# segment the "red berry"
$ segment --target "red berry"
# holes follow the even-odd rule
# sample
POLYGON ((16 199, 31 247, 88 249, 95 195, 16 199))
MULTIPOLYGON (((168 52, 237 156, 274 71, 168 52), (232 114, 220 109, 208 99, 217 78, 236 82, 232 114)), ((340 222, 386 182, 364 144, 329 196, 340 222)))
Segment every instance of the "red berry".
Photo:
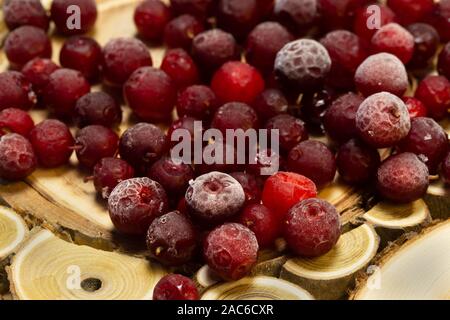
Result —
POLYGON ((162 62, 161 69, 169 75, 172 79, 177 87, 181 89, 194 84, 198 83, 199 79, 199 73, 196 65, 192 59, 187 52, 183 49, 174 49, 168 50, 162 62))
POLYGON ((68 127, 60 121, 49 119, 43 121, 36 125, 34 129, 30 133, 30 140, 36 153, 39 163, 45 167, 52 168, 67 164, 72 153, 72 148, 74 144, 74 140, 68 127))
POLYGON ((225 137, 227 128, 228 129, 236 130, 241 128, 244 132, 250 129, 257 129, 259 125, 258 117, 256 113, 251 107, 244 103, 236 102, 230 102, 218 108, 212 119, 211 126, 213 128, 220 130, 225 137))
POLYGON ((414 39, 411 33, 407 30, 398 24, 394 23, 390 23, 385 25, 375 33, 371 40, 371 48, 374 53, 385 52, 390 53, 398 57, 404 64, 408 63, 411 59, 413 55, 414 49, 414 39))
POLYGON ((37 164, 37 160, 32 146, 28 140, 19 134, 13 133, 0 136, 0 178, 8 180, 20 180, 31 174, 35 169, 37 164))
POLYGON ((202 20, 208 18, 211 13, 214 4, 214 0, 170 0, 172 9, 176 15, 189 14, 193 15, 202 20))
POLYGON ((243 39, 258 22, 260 17, 259 12, 259 0, 248 0, 244 1, 238 0, 219 0, 217 4, 216 13, 218 26, 224 30, 229 32, 234 35, 238 39, 243 39))
POLYGON ((237 280, 247 275, 257 260, 258 249, 259 249, 257 239, 252 231, 243 225, 235 223, 229 223, 221 226, 209 233, 204 243, 204 257, 209 267, 225 280, 237 280))
POLYGON ((174 274, 170 274, 163 277, 156 285, 154 289, 153 296, 153 300, 199 300, 200 298, 199 294, 194 282, 191 279, 181 275, 174 274))
POLYGON ((442 177, 445 183, 450 184, 450 151, 442 163, 442 177))
POLYGON ((309 136, 303 121, 290 115, 286 114, 281 114, 268 120, 265 128, 268 130, 279 130, 279 139, 280 147, 283 151, 288 152, 295 146, 302 141, 307 140, 309 136))
POLYGON ((16 108, 24 110, 28 110, 32 108, 36 103, 37 99, 35 93, 33 92, 31 83, 20 73, 15 71, 6 71, 1 73, 0 74, 0 110, 8 108, 16 108))
POLYGON ((150 41, 156 41, 161 40, 163 35, 164 29, 167 24, 171 18, 171 13, 169 8, 166 4, 159 0, 143 0, 136 8, 134 14, 134 21, 137 28, 140 36, 144 39, 150 41))
POLYGON ((160 184, 146 177, 134 178, 122 181, 112 191, 108 199, 108 208, 111 219, 117 229, 123 233, 133 235, 145 235, 150 225, 154 219, 166 213, 168 209, 168 202, 166 194, 164 190, 160 184))
POLYGON ((448 110, 450 107, 450 83, 445 77, 441 76, 429 75, 420 82, 416 91, 415 97, 424 103, 428 111, 429 116, 436 120, 442 120, 448 114, 448 110))
POLYGON ((317 0, 306 0, 302 1, 292 0, 276 0, 274 6, 273 12, 275 16, 276 20, 288 27, 296 33, 304 33, 304 30, 312 26, 319 16, 319 8, 317 0))
POLYGON ((288 102, 285 96, 280 90, 276 89, 266 89, 257 96, 254 101, 252 105, 257 114, 260 119, 265 121, 268 119, 287 112, 288 110, 288 102))
POLYGON ((307 199, 299 202, 289 210, 286 217, 286 221, 284 227, 284 235, 290 249, 296 254, 305 257, 315 257, 323 255, 332 249, 337 242, 341 234, 340 227, 340 218, 336 208, 329 203, 320 199, 307 199))
POLYGON ((8 108, 0 111, 0 136, 8 133, 9 132, 16 133, 26 137, 28 136, 30 132, 34 127, 34 123, 32 119, 29 114, 25 111, 20 109, 14 108, 8 108))
POLYGON ((193 117, 201 120, 208 119, 213 112, 219 107, 217 98, 215 94, 209 87, 202 85, 195 85, 186 88, 178 94, 177 105, 177 113, 179 117, 185 117, 183 116, 193 117))
POLYGON ((101 125, 107 127, 114 127, 120 124, 122 119, 122 111, 119 104, 115 100, 115 99, 105 92, 98 91, 89 93, 83 96, 77 100, 74 111, 75 111, 75 119, 79 127, 84 127, 88 125, 101 125))
POLYGON ((45 88, 49 81, 50 76, 52 73, 60 68, 60 67, 50 59, 36 58, 26 63, 22 70, 23 74, 26 78, 32 85, 35 92, 41 98, 45 88))
POLYGON ((424 104, 419 100, 415 98, 411 97, 403 97, 402 100, 404 101, 409 113, 411 119, 413 118, 422 117, 426 117, 428 112, 424 104))
POLYGON ((191 166, 187 164, 183 163, 178 164, 173 161, 170 157, 163 157, 151 166, 148 172, 148 176, 152 179, 160 183, 169 194, 173 196, 185 193, 190 181, 194 179, 194 172, 191 166))
POLYGON ((195 17, 191 15, 185 14, 171 20, 166 26, 164 32, 164 41, 166 45, 170 48, 182 48, 186 50, 191 50, 192 41, 196 35, 204 31, 204 27, 202 23, 195 17))
POLYGON ((352 26, 356 10, 370 2, 372 2, 368 0, 318 0, 318 5, 320 9, 321 19, 321 24, 323 28, 327 30, 338 29, 348 29, 352 26))
MULTIPOLYGON (((368 41, 370 41, 373 36, 377 30, 376 28, 369 28, 370 24, 367 23, 372 21, 374 12, 373 10, 368 10, 369 6, 364 6, 364 7, 357 9, 355 13, 355 18, 353 26, 353 31, 360 37, 368 41)), ((380 27, 395 21, 395 15, 393 11, 387 6, 378 4, 380 15, 380 27)))
POLYGON ((29 25, 37 27, 47 31, 49 26, 49 18, 40 0, 10 0, 4 2, 3 9, 3 14, 4 20, 8 28, 12 30, 24 25, 29 25))
POLYGON ((448 78, 450 78, 450 42, 444 46, 444 47, 440 53, 438 59, 438 68, 439 74, 440 74, 448 78))
POLYGON ((439 35, 434 27, 428 24, 424 23, 414 23, 407 27, 408 31, 412 34, 415 43, 413 56, 410 62, 409 61, 409 66, 415 68, 426 68, 430 64, 432 59, 437 51, 440 42, 439 35))
POLYGON ((431 15, 425 20, 434 26, 439 33, 441 40, 445 42, 450 40, 450 0, 441 0, 435 3, 434 9, 431 15))
MULTIPOLYGON (((176 139, 172 136, 176 130, 186 130, 190 133, 192 148, 194 145, 194 135, 196 134, 194 130, 194 122, 199 120, 196 119, 196 118, 185 116, 182 117, 174 121, 170 126, 167 132, 168 141, 172 147, 178 144, 182 138, 176 139)), ((200 135, 204 132, 199 132, 200 135)), ((193 155, 193 151, 191 151, 192 156, 193 155)))
POLYGON ((265 178, 272 175, 281 170, 285 167, 285 159, 279 154, 272 149, 260 149, 256 154, 255 158, 253 162, 247 165, 248 172, 260 177, 264 179, 265 178))
POLYGON ((433 9, 434 0, 388 0, 387 4, 395 13, 397 17, 398 21, 404 25, 422 21, 422 19, 430 15, 433 9))
POLYGON ((84 34, 92 29, 97 19, 97 11, 96 2, 93 0, 53 0, 51 7, 51 18, 54 22, 58 31, 59 32, 65 35, 84 34), (79 8, 79 13, 80 25, 73 26, 69 23, 73 18, 72 16, 74 11, 69 8, 74 5, 79 8))
POLYGON ((107 199, 112 191, 120 182, 134 177, 134 169, 125 161, 121 159, 117 158, 103 158, 94 166, 93 173, 93 180, 96 191, 100 194, 102 198, 107 199))
POLYGON ((229 174, 240 183, 244 191, 245 195, 245 203, 259 203, 261 199, 262 187, 262 181, 257 179, 257 177, 250 173, 240 172, 234 172, 229 174))

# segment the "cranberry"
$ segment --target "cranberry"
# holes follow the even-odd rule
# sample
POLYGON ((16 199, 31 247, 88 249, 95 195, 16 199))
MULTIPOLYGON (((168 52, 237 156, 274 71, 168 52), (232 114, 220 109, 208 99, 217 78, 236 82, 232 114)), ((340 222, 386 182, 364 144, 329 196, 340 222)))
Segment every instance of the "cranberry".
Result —
POLYGON ((187 164, 181 163, 180 164, 176 163, 169 157, 163 157, 151 166, 148 172, 148 176, 152 179, 159 182, 169 194, 173 195, 184 194, 189 184, 189 181, 194 179, 194 172, 191 166, 187 164))
POLYGON ((112 191, 108 199, 108 208, 111 219, 116 228, 123 233, 133 235, 144 235, 147 231, 154 219, 166 213, 168 209, 168 202, 166 194, 164 190, 160 184, 146 177, 134 178, 122 181, 112 191))
POLYGON ((100 67, 103 59, 101 46, 94 39, 83 36, 74 36, 65 41, 60 53, 60 62, 63 67, 73 69, 81 72, 86 79, 93 80, 98 78, 100 71, 100 67))
POLYGON ((438 32, 440 36, 442 41, 450 41, 450 0, 441 0, 435 3, 435 6, 433 12, 426 20, 426 21, 434 26, 438 32))
POLYGON ((101 125, 107 127, 114 127, 120 124, 122 119, 122 111, 119 104, 115 100, 115 99, 105 92, 91 92, 79 98, 76 103, 74 111, 75 111, 75 119, 79 127, 84 127, 88 125, 101 125))
POLYGON ((137 39, 131 38, 117 38, 109 41, 103 48, 103 73, 104 79, 109 85, 116 86, 122 86, 134 71, 141 67, 148 66, 152 66, 152 60, 149 51, 143 42, 137 39))
POLYGON ((0 137, 0 178, 8 180, 20 180, 28 176, 35 170, 37 163, 37 159, 30 142, 21 135, 14 133, 9 133, 0 137))
POLYGON ((419 100, 415 98, 411 97, 403 97, 402 99, 407 107, 411 119, 413 118, 422 117, 426 117, 428 112, 424 104, 419 100))
POLYGON ((415 96, 418 99, 423 102, 427 109, 429 115, 436 120, 440 120, 444 118, 447 114, 450 107, 450 83, 445 77, 441 76, 429 75, 420 82, 416 91, 415 96))
POLYGON ((439 74, 440 74, 448 78, 450 78, 450 42, 444 46, 444 47, 440 53, 438 59, 438 68, 439 74))
POLYGON ((234 172, 229 174, 240 183, 244 191, 245 195, 245 199, 246 203, 260 202, 261 198, 262 188, 262 184, 260 180, 258 180, 256 176, 250 173, 240 172, 234 172))
POLYGON ((397 18, 403 25, 407 25, 416 22, 422 21, 422 19, 430 15, 433 9, 433 0, 388 0, 387 4, 395 13, 397 18))
POLYGON ((120 140, 119 147, 120 156, 129 163, 137 170, 142 173, 147 171, 147 169, 163 155, 167 150, 168 145, 167 138, 163 131, 155 125, 147 123, 138 123, 125 131, 122 135, 120 140))
POLYGON ((271 118, 281 114, 285 114, 288 110, 288 102, 285 96, 280 90, 276 89, 266 89, 257 96, 254 101, 252 105, 257 114, 260 119, 265 121, 271 118))
POLYGON ((29 25, 37 27, 47 31, 49 27, 49 18, 40 0, 9 0, 4 2, 3 9, 3 14, 4 20, 8 28, 12 30, 25 25, 29 25))
POLYGON ((283 151, 287 152, 295 146, 302 141, 307 140, 309 136, 303 121, 290 115, 286 114, 282 114, 272 118, 267 121, 266 126, 266 130, 279 130, 279 139, 280 147, 283 151))
POLYGON ((50 75, 47 86, 45 87, 43 96, 48 108, 57 116, 61 118, 67 118, 73 115, 75 106, 78 99, 86 94, 90 91, 90 85, 80 72, 70 69, 62 68, 55 71, 50 75))
POLYGON ((263 191, 262 197, 262 201, 265 206, 277 214, 278 219, 283 219, 285 215, 292 206, 304 199, 313 198, 317 196, 317 190, 313 181, 301 175, 290 172, 278 172, 266 180, 263 191))
POLYGON ((32 144, 40 164, 45 167, 52 168, 66 164, 68 162, 73 150, 74 140, 68 127, 63 122, 56 120, 48 119, 38 123, 30 133, 30 141, 32 144))
POLYGON ((331 68, 331 59, 326 49, 317 41, 309 39, 300 39, 286 44, 278 53, 275 62, 275 73, 278 80, 285 88, 303 92, 316 88, 323 83, 331 68))
POLYGON ((414 50, 413 56, 410 62, 409 61, 409 66, 416 68, 424 68, 428 66, 437 51, 438 47, 440 41, 439 36, 435 28, 428 24, 422 23, 416 23, 408 26, 407 28, 409 32, 413 35, 415 45, 414 50))
POLYGON ((334 101, 330 107, 324 112, 323 123, 327 134, 336 142, 343 143, 356 136, 357 136, 356 122, 355 120, 357 111, 359 107, 364 100, 364 98, 357 94, 353 93, 348 93, 343 95, 334 101))
POLYGON ((13 68, 20 68, 29 61, 37 57, 46 58, 50 58, 52 53, 52 47, 51 42, 46 33, 42 29, 32 26, 22 26, 9 33, 5 40, 4 47, 5 53, 9 61, 13 68))
POLYGON ((429 174, 427 167, 414 153, 402 153, 390 157, 382 163, 377 172, 377 188, 381 195, 387 199, 397 202, 405 203, 417 200, 425 194, 429 184, 428 178, 429 174))
POLYGON ((270 176, 281 170, 285 167, 285 160, 280 154, 269 148, 265 149, 260 148, 256 154, 253 163, 250 163, 247 167, 248 172, 253 174, 262 178, 264 178, 260 176, 270 176))
POLYGON ((184 88, 191 85, 198 83, 199 79, 199 74, 197 66, 187 52, 183 49, 172 49, 168 50, 162 62, 161 69, 167 73, 172 79, 178 88, 184 88))
POLYGON ((152 122, 157 121, 165 121, 170 120, 175 103, 177 90, 174 82, 164 71, 151 67, 143 67, 136 70, 124 84, 124 95, 127 102, 130 107, 141 120, 152 122))
POLYGON ((394 23, 390 23, 385 25, 375 33, 371 40, 371 47, 372 51, 376 53, 381 52, 385 52, 390 53, 398 57, 404 64, 408 63, 411 59, 413 55, 414 49, 414 39, 411 33, 407 30, 398 24, 394 23))
POLYGON ((208 18, 212 10, 214 4, 214 0, 170 0, 172 9, 176 15, 189 14, 193 15, 202 20, 208 18))
POLYGON ((54 22, 58 31, 65 35, 84 34, 92 29, 97 19, 97 11, 96 2, 93 0, 53 0, 51 7, 51 18, 54 22), (79 8, 79 13, 80 25, 73 26, 69 23, 73 18, 73 11, 68 8, 75 5, 79 8))
POLYGON ((247 61, 266 74, 272 72, 277 53, 288 43, 294 40, 293 36, 285 27, 278 23, 269 21, 258 24, 248 35, 246 46, 246 52, 245 52, 247 61))
POLYGON ((196 35, 204 31, 204 27, 202 23, 195 17, 191 15, 185 14, 171 20, 166 26, 164 32, 164 41, 166 45, 170 48, 182 48, 186 50, 190 50, 192 43, 192 41, 196 35))
POLYGON ((101 198, 107 199, 112 191, 120 182, 134 177, 134 169, 125 161, 121 159, 108 157, 102 159, 94 166, 93 173, 93 180, 96 191, 103 197, 101 198))
MULTIPOLYGON (((369 6, 365 6, 356 10, 355 14, 355 18, 353 27, 353 31, 360 37, 368 41, 370 41, 372 37, 378 29, 374 28, 369 28, 370 24, 367 22, 372 21, 374 12, 373 10, 369 10, 369 6)), ((395 14, 388 6, 377 4, 380 14, 380 18, 379 22, 380 27, 395 21, 395 14)), ((373 4, 369 5, 373 7, 373 4)))
POLYGON ((218 108, 212 119, 211 127, 220 130, 225 137, 227 128, 228 129, 236 130, 241 128, 244 132, 250 129, 257 129, 259 125, 258 117, 256 113, 251 107, 244 103, 236 102, 230 102, 218 108))
POLYGON ((244 226, 236 223, 228 223, 213 230, 206 238, 204 244, 204 256, 209 267, 225 280, 237 280, 247 275, 257 260, 257 255, 259 247, 256 236, 251 230, 244 226))
POLYGON ((170 274, 163 277, 156 285, 154 289, 153 296, 153 300, 199 300, 200 298, 199 294, 194 282, 191 279, 181 275, 174 274, 170 274))
POLYGON ((377 150, 367 145, 356 139, 351 139, 340 147, 337 154, 336 163, 340 177, 346 182, 350 184, 362 184, 370 181, 374 177, 380 163, 380 156, 377 150))
POLYGON ((353 23, 354 18, 356 10, 372 1, 366 0, 318 0, 318 4, 320 9, 321 17, 321 24, 323 28, 327 30, 336 29, 349 29, 353 23))
POLYGON ((334 206, 324 200, 318 199, 307 199, 299 202, 288 211, 284 226, 284 236, 290 249, 296 254, 305 257, 315 257, 323 255, 332 249, 339 239, 341 232, 340 227, 341 227, 339 214, 334 206))
POLYGON ((31 109, 36 103, 37 99, 35 93, 33 92, 31 83, 20 73, 15 71, 6 71, 1 73, 0 74, 0 110, 8 108, 16 108, 20 109, 27 110, 31 109))
POLYGON ((442 177, 445 183, 450 184, 450 151, 442 163, 442 177))
POLYGON ((389 92, 396 95, 401 96, 404 94, 408 86, 408 78, 406 70, 402 62, 394 55, 387 53, 379 53, 368 57, 357 69, 355 75, 355 83, 359 91, 366 96, 383 91, 389 92))
POLYGON ((298 33, 312 26, 319 16, 318 0, 307 0, 303 1, 291 0, 275 0, 274 7, 273 11, 275 16, 276 20, 290 28, 294 32, 298 33))
POLYGON ((146 40, 151 41, 157 41, 161 40, 163 35, 164 29, 167 24, 171 18, 171 13, 169 8, 162 1, 158 0, 144 0, 139 3, 135 10, 134 15, 134 21, 139 33, 140 37, 146 40))
POLYGON ((322 119, 325 112, 334 100, 335 100, 337 92, 331 87, 326 86, 315 92, 309 92, 302 95, 301 100, 300 110, 296 109, 293 113, 295 114, 299 113, 301 118, 305 121, 308 129, 317 133, 322 134, 322 119))
POLYGON ((179 117, 187 116, 196 118, 201 120, 209 118, 212 112, 214 112, 218 107, 218 102, 217 98, 215 94, 209 87, 202 85, 194 85, 184 89, 184 90, 179 93, 177 101, 177 112, 179 117))
POLYGON ((360 106, 356 115, 356 127, 361 138, 370 145, 377 148, 381 148, 392 147, 402 139, 406 137, 411 127, 410 117, 407 108, 401 99, 387 92, 382 92, 373 95, 365 99, 360 106))
POLYGON ((60 67, 50 59, 40 58, 36 58, 26 63, 22 70, 23 74, 26 78, 32 85, 33 89, 40 98, 43 94, 45 88, 49 81, 50 75, 55 71, 59 69, 60 67))
POLYGON ((216 8, 217 14, 216 12, 218 26, 234 35, 237 39, 241 39, 245 37, 259 21, 260 16, 258 0, 248 0, 244 1, 238 0, 219 0, 216 8))
POLYGON ((29 114, 25 111, 20 109, 14 108, 8 108, 0 111, 0 136, 1 136, 9 132, 16 133, 21 135, 27 137, 32 129, 34 128, 34 123, 32 119, 29 114))

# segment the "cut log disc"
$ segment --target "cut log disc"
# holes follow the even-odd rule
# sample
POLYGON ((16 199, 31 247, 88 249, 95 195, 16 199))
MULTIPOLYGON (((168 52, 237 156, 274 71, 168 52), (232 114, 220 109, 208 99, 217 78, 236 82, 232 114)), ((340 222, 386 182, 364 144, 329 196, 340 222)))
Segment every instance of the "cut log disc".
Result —
POLYGON ((338 299, 343 297, 350 286, 352 286, 356 273, 365 268, 376 255, 379 244, 379 239, 373 227, 364 223, 363 225, 343 234, 334 248, 326 254, 320 257, 308 259, 306 258, 296 258, 288 260, 284 265, 281 272, 281 278, 297 284, 310 292, 317 299, 338 299))
POLYGON ((24 220, 16 212, 9 208, 0 205, 0 261, 6 259, 11 253, 15 251, 25 238, 28 232, 28 228, 24 220))
POLYGON ((211 288, 204 293, 201 299, 204 300, 314 300, 313 296, 310 293, 298 286, 283 280, 271 277, 260 276, 256 277, 247 277, 237 281, 220 284, 211 288))
POLYGON ((7 269, 11 286, 11 291, 16 299, 38 300, 47 299, 51 300, 88 299, 151 299, 154 286, 165 273, 161 267, 146 260, 117 253, 98 250, 87 246, 79 246, 62 240, 47 230, 35 230, 13 258, 11 266, 7 269))

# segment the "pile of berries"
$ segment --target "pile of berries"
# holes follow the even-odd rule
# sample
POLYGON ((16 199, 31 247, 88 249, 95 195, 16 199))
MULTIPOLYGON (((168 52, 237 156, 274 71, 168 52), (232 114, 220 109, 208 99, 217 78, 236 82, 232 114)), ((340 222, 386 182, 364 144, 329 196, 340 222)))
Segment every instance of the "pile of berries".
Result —
MULTIPOLYGON (((381 29, 370 29, 368 7, 373 1, 325 0, 170 0, 170 6, 159 0, 143 0, 136 6, 134 18, 139 37, 112 39, 102 47, 93 38, 83 35, 95 25, 97 14, 95 0, 53 0, 50 12, 46 12, 39 0, 8 0, 3 7, 5 21, 10 31, 4 42, 4 51, 10 63, 10 70, 0 73, 0 179, 23 180, 39 166, 49 168, 66 165, 74 151, 81 167, 89 171, 97 192, 107 200, 110 217, 120 233, 144 238, 153 258, 168 266, 178 266, 193 261, 204 261, 224 280, 236 280, 245 276, 256 263, 259 249, 272 246, 277 238, 284 237, 291 252, 305 258, 326 254, 338 241, 340 234, 339 214, 331 204, 317 198, 317 190, 334 181, 337 171, 343 181, 353 185, 374 185, 382 198, 401 203, 417 200, 427 192, 430 175, 439 175, 450 184, 450 152, 448 135, 439 122, 448 119, 450 106, 450 42, 450 1, 420 0, 412 6, 409 0, 390 0, 380 6, 381 29), (258 151, 254 164, 200 164, 180 163, 170 157, 174 132, 181 128, 193 133, 195 120, 203 121, 204 129, 260 129, 279 130, 280 150, 264 149, 258 151), (91 92, 91 85, 99 82, 122 90, 124 99, 140 123, 129 128, 119 137, 117 128, 123 119, 120 104, 106 92, 91 92), (52 21, 58 33, 68 36, 60 52, 60 66, 51 61, 52 45, 47 32, 52 21), (74 4, 81 8, 81 27, 72 29, 67 22, 67 6, 74 4), (160 67, 155 67, 148 46, 163 43, 168 49, 160 67), (35 107, 48 108, 49 118, 35 125, 27 111, 35 107), (407 97, 409 73, 420 79, 415 93, 407 97), (275 158, 281 170, 270 176, 261 175, 261 169, 269 168, 275 158), (311 133, 327 134, 332 146, 309 139, 311 133), (382 161, 378 151, 389 147, 393 154, 382 161), (438 56, 438 75, 431 74, 431 63, 438 56), (80 128, 74 137, 69 129, 73 125, 80 128), (168 123, 168 133, 155 124, 168 123), (179 118, 171 119, 175 108, 179 118), (441 41, 445 47, 438 52, 441 41)), ((162 279, 155 289, 155 299, 198 299, 198 293, 190 279, 179 275, 171 275, 162 279)), ((223 141, 208 141, 203 148, 216 144, 221 149, 223 141)))

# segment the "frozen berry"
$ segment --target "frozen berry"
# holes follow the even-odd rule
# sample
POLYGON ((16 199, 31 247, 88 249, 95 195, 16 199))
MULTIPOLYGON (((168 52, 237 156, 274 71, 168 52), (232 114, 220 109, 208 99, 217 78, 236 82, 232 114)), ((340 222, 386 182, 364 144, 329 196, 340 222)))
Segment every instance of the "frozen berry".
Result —
POLYGON ((450 151, 442 163, 442 177, 445 183, 450 184, 450 151))
POLYGON ((161 40, 163 35, 164 29, 167 24, 171 18, 171 13, 169 8, 166 4, 159 0, 144 0, 139 3, 135 10, 134 15, 134 21, 139 33, 140 37, 146 40, 151 41, 157 41, 161 40))
POLYGON ((16 108, 24 110, 28 110, 32 108, 36 103, 37 99, 36 95, 32 89, 32 85, 21 73, 14 71, 6 71, 1 73, 0 74, 0 110, 8 108, 16 108))
POLYGON ((41 122, 35 126, 30 133, 30 141, 32 144, 40 164, 46 167, 52 168, 60 166, 68 162, 73 150, 74 140, 68 127, 60 121, 49 119, 41 122))
POLYGON ((355 11, 355 18, 353 26, 353 31, 360 37, 368 41, 370 41, 372 37, 378 29, 374 27, 378 21, 380 27, 395 21, 395 13, 387 6, 378 4, 377 7, 378 7, 376 11, 371 8, 375 8, 373 4, 362 7, 355 11), (373 14, 379 11, 379 21, 373 20, 378 16, 373 14))
POLYGON ((406 137, 411 127, 410 117, 407 108, 401 99, 387 92, 380 92, 365 99, 360 106, 356 115, 356 125, 359 135, 365 142, 374 147, 381 148, 392 147, 402 139, 406 137))
POLYGON ((305 0, 301 1, 293 0, 275 0, 273 12, 277 21, 287 26, 292 30, 297 33, 304 32, 307 28, 311 27, 316 20, 319 16, 319 8, 317 0, 305 0))
POLYGON ((262 201, 264 205, 277 214, 278 219, 282 219, 291 207, 303 199, 313 198, 317 196, 317 190, 313 181, 299 174, 288 172, 279 172, 268 178, 265 183, 262 196, 262 201))
POLYGON ((256 154, 254 160, 247 165, 247 171, 261 178, 267 177, 272 175, 281 170, 285 168, 285 159, 277 152, 273 149, 260 147, 260 148, 256 154))
POLYGON ((166 213, 168 209, 168 202, 166 193, 160 184, 146 177, 134 178, 122 181, 112 191, 108 199, 108 208, 111 219, 116 228, 123 233, 133 235, 145 235, 150 225, 154 219, 166 213))
POLYGON ((372 1, 366 0, 317 0, 320 10, 321 20, 320 20, 322 28, 326 30, 339 29, 349 29, 353 23, 354 18, 356 10, 363 6, 372 1))
POLYGON ((216 11, 216 14, 218 26, 224 30, 229 32, 234 35, 237 39, 241 39, 245 37, 259 21, 260 16, 259 13, 259 0, 248 0, 244 1, 238 0, 218 0, 216 11))
POLYGON ((187 52, 183 49, 177 48, 179 49, 174 49, 168 50, 164 58, 161 65, 161 69, 169 75, 174 82, 177 87, 178 88, 182 89, 188 86, 196 84, 199 80, 199 74, 197 66, 187 52))
POLYGON ((281 114, 268 120, 265 128, 268 130, 279 130, 279 141, 280 147, 283 151, 288 152, 295 146, 302 141, 307 140, 309 136, 303 121, 290 115, 286 114, 281 114))
POLYGON ((102 70, 104 79, 109 85, 118 86, 122 86, 134 71, 141 67, 148 66, 152 66, 152 59, 146 45, 140 40, 132 38, 117 38, 109 41, 103 48, 103 68, 102 70))
POLYGON ((394 55, 387 53, 379 53, 368 57, 357 69, 355 75, 355 83, 357 88, 362 94, 366 96, 383 91, 389 92, 398 96, 402 96, 408 88, 408 78, 406 70, 402 62, 394 55))
POLYGON ((93 0, 53 0, 51 7, 51 18, 54 22, 58 31, 65 35, 84 34, 92 29, 97 19, 97 11, 96 2, 93 0), (74 20, 74 13, 77 13, 78 20, 74 20), (75 10, 73 6, 77 6, 75 10))
POLYGON ((411 202, 419 199, 425 194, 429 184, 429 173, 426 165, 413 153, 402 153, 389 157, 379 168, 377 174, 377 188, 381 195, 387 199, 397 202, 404 203, 411 202))
POLYGON ((134 177, 134 169, 125 161, 121 159, 117 158, 108 157, 102 159, 94 166, 93 173, 93 182, 96 190, 104 199, 108 198, 111 192, 120 182, 134 177))
POLYGON ((176 15, 189 14, 193 15, 202 20, 208 18, 212 11, 215 0, 172 0, 170 1, 172 9, 176 15))
POLYGON ((79 98, 76 103, 74 111, 75 111, 75 119, 79 127, 84 127, 88 125, 101 125, 107 127, 114 127, 120 124, 122 119, 122 111, 119 104, 115 100, 115 99, 108 94, 100 91, 98 92, 91 92, 79 98))
POLYGON ((164 188, 170 195, 175 195, 184 194, 189 184, 189 181, 194 179, 194 172, 191 166, 187 164, 183 163, 176 163, 169 157, 163 157, 151 166, 148 172, 148 176, 152 179, 160 183, 164 188))
POLYGON ((254 101, 252 105, 258 116, 261 120, 265 121, 269 119, 278 115, 286 113, 288 110, 288 102, 285 96, 280 90, 276 89, 266 89, 257 96, 254 101))
POLYGON ((18 28, 9 33, 5 40, 4 49, 6 55, 13 68, 20 68, 29 61, 36 57, 45 58, 50 58, 52 53, 52 47, 50 39, 42 29, 32 26, 27 25, 18 28))
POLYGON ((394 11, 399 22, 406 25, 416 22, 422 21, 422 19, 428 16, 432 12, 434 3, 433 0, 388 0, 387 5, 394 11))
POLYGON ((380 163, 380 156, 377 150, 367 145, 356 139, 351 139, 340 147, 338 151, 336 160, 339 176, 346 182, 352 184, 360 184, 368 182, 374 177, 380 163))
POLYGON ((215 94, 209 87, 202 85, 194 85, 186 88, 178 94, 177 102, 176 106, 177 110, 177 113, 179 117, 187 116, 196 118, 200 120, 208 119, 213 112, 219 107, 217 98, 215 94))
POLYGON ((435 28, 428 24, 424 23, 416 23, 408 26, 407 29, 412 35, 414 39, 414 51, 413 56, 408 65, 414 68, 425 68, 429 65, 430 61, 434 56, 437 51, 440 42, 439 35, 435 29, 435 28))
POLYGON ((228 129, 236 130, 241 128, 244 132, 250 129, 257 129, 259 125, 258 117, 255 111, 251 107, 244 103, 236 102, 230 102, 218 108, 212 119, 211 127, 220 130, 225 137, 227 128, 228 129))
POLYGON ((55 71, 50 75, 47 86, 45 87, 43 96, 48 108, 57 116, 61 118, 67 118, 73 115, 76 103, 79 98, 90 92, 90 85, 81 73, 71 69, 62 68, 55 71))
POLYGON ((429 115, 436 120, 442 120, 447 114, 450 107, 450 82, 445 77, 441 76, 429 75, 420 82, 417 89, 416 88, 415 97, 424 103, 429 115))
POLYGON ((0 178, 8 180, 20 180, 31 174, 35 169, 37 165, 37 159, 30 142, 24 136, 14 133, 9 133, 0 137, 0 178))
POLYGON ((99 44, 93 38, 82 36, 75 36, 66 40, 60 52, 60 62, 63 67, 73 69, 81 72, 86 79, 95 80, 98 78, 103 58, 102 54, 102 50, 99 44))
POLYGON ((225 280, 237 280, 247 275, 257 260, 258 249, 259 249, 257 239, 252 231, 243 225, 235 223, 228 223, 217 228, 210 232, 204 243, 204 257, 209 267, 225 280))
POLYGON ((19 134, 23 136, 27 137, 32 129, 34 128, 34 123, 32 119, 29 114, 25 111, 20 109, 14 108, 8 108, 0 111, 0 136, 1 136, 10 132, 19 134))
POLYGON ((164 32, 164 41, 166 45, 170 48, 182 48, 186 50, 191 50, 192 41, 196 35, 204 31, 204 27, 202 23, 195 17, 191 15, 185 14, 171 20, 166 26, 164 32))
POLYGON ((171 274, 163 277, 156 285, 153 292, 153 300, 199 300, 200 298, 197 288, 195 284, 190 278, 180 275, 175 274, 171 274))
POLYGON ((450 42, 444 46, 444 47, 440 53, 438 59, 438 68, 439 74, 440 74, 448 78, 450 78, 450 42))
POLYGON ((4 1, 3 10, 3 14, 4 20, 8 28, 12 30, 24 25, 29 25, 37 27, 47 31, 49 26, 49 18, 40 0, 10 0, 4 1))
POLYGON ((424 104, 419 100, 415 98, 411 97, 403 97, 403 100, 405 104, 406 105, 411 119, 413 118, 422 117, 426 117, 428 112, 424 104))
POLYGON ((177 211, 174 211, 157 218, 152 222, 148 230, 146 240, 147 246, 150 251, 152 257, 165 265, 172 266, 180 265, 188 262, 192 259, 196 252, 197 244, 197 235, 193 225, 187 216, 177 211))
POLYGON ((336 208, 326 201, 319 199, 307 199, 299 202, 289 210, 286 217, 286 221, 284 225, 284 236, 290 249, 297 255, 305 257, 315 257, 323 255, 332 249, 339 239, 341 232, 340 218, 336 208))
POLYGON ((60 68, 56 63, 49 59, 41 58, 36 58, 26 63, 22 70, 23 74, 26 78, 32 85, 33 89, 40 98, 41 98, 45 88, 49 81, 50 76, 52 73, 60 68))
POLYGON ((241 172, 234 172, 229 174, 238 181, 241 185, 244 191, 245 195, 245 199, 246 203, 259 203, 261 199, 262 187, 262 182, 255 176, 249 173, 241 172))
POLYGON ((404 64, 408 63, 411 59, 413 54, 414 48, 414 39, 411 33, 407 30, 398 24, 394 23, 389 23, 377 31, 374 35, 371 40, 371 48, 374 53, 385 52, 390 53, 398 57, 404 64))

